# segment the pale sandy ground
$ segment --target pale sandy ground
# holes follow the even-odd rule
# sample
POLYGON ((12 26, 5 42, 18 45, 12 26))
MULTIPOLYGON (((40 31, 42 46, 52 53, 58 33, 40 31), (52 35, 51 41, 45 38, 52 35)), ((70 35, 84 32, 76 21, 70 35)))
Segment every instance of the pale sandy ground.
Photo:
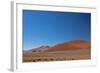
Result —
POLYGON ((32 53, 32 55, 30 56, 25 57, 27 56, 23 56, 23 62, 37 62, 50 61, 58 61, 71 60, 84 60, 92 58, 91 57, 90 53, 91 55, 90 50, 91 49, 80 49, 76 50, 69 50, 65 51, 53 52, 44 52, 36 53, 32 53))

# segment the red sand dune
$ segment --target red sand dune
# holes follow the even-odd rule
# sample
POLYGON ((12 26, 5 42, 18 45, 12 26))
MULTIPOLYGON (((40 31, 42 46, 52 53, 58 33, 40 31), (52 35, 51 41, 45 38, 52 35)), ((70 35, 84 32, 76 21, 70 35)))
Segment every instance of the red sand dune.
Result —
POLYGON ((47 52, 58 51, 72 50, 81 49, 90 49, 91 48, 90 43, 86 42, 88 41, 78 40, 73 40, 75 41, 71 41, 60 44, 56 45, 55 46, 50 48, 51 49, 46 50, 47 52))
POLYGON ((48 52, 61 51, 71 50, 82 49, 90 49, 91 47, 90 43, 86 41, 82 40, 75 40, 73 41, 66 42, 59 44, 58 44, 52 47, 46 46, 42 46, 38 48, 32 49, 29 51, 33 52, 37 52, 35 51, 42 52, 48 52))

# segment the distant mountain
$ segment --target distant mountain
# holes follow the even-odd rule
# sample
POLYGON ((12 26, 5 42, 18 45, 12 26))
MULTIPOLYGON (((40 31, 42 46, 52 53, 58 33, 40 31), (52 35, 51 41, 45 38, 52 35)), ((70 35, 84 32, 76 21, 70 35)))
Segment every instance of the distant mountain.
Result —
POLYGON ((49 49, 51 47, 49 46, 39 46, 41 47, 30 49, 32 50, 23 51, 23 54, 27 54, 26 53, 30 54, 34 52, 43 52, 49 49))
POLYGON ((51 48, 50 46, 40 46, 39 48, 35 48, 35 50, 33 47, 32 52, 42 52, 47 50, 51 48))
POLYGON ((90 49, 91 48, 91 44, 89 42, 82 40, 74 40, 72 41, 66 42, 58 44, 56 44, 56 45, 52 47, 48 46, 40 46, 39 48, 35 48, 27 51, 28 54, 30 51, 30 53, 37 52, 49 52, 62 51, 72 50, 83 49, 90 49))

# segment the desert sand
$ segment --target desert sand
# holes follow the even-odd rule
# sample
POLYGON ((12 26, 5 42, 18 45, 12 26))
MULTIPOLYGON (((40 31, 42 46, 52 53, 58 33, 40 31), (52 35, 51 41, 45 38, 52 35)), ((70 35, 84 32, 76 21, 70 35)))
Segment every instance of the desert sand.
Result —
POLYGON ((71 41, 57 44, 56 45, 51 47, 49 46, 43 46, 36 48, 30 49, 32 50, 24 51, 23 54, 23 62, 38 62, 53 61, 62 61, 69 60, 67 61, 74 60, 82 60, 91 59, 91 44, 89 42, 82 40, 73 40, 75 41, 71 41))

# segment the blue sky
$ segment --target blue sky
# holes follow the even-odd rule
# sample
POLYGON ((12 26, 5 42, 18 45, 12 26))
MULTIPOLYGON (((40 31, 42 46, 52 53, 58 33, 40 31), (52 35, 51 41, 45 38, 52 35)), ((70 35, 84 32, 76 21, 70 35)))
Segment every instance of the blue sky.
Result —
POLYGON ((30 10, 23 10, 23 49, 26 50, 42 46, 43 45, 47 45, 52 46, 58 43, 61 43, 73 40, 85 40, 90 42, 91 40, 91 14, 89 13, 83 13, 67 12, 62 12, 50 11, 46 11, 30 10))

